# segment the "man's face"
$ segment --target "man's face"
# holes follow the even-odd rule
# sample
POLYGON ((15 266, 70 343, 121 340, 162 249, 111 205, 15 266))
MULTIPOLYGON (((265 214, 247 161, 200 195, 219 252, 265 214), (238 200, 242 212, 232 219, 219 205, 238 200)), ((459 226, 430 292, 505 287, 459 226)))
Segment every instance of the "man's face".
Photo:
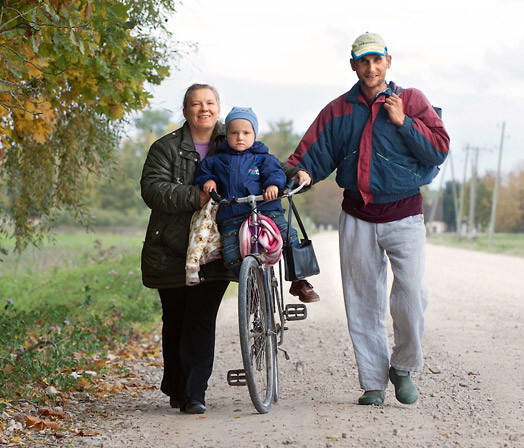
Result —
POLYGON ((356 60, 351 58, 350 63, 353 71, 355 71, 363 89, 369 93, 377 93, 383 89, 385 85, 386 70, 391 67, 391 56, 389 55, 368 54, 356 60))

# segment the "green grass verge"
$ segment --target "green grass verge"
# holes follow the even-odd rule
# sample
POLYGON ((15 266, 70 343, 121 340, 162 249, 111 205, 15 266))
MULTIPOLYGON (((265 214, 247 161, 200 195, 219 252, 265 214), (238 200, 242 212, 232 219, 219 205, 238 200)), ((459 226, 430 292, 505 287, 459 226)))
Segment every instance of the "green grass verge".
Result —
POLYGON ((477 250, 494 253, 498 253, 520 257, 524 257, 524 234, 494 234, 492 247, 489 246, 489 240, 487 234, 479 234, 474 240, 469 241, 463 236, 460 240, 455 233, 445 233, 443 234, 436 234, 428 235, 427 241, 432 244, 453 246, 471 250, 477 250))
POLYGON ((159 320, 161 310, 157 292, 143 287, 140 272, 140 249, 142 237, 128 233, 114 234, 57 233, 55 243, 45 244, 39 252, 33 249, 17 254, 4 255, 0 275, 0 388, 4 399, 43 399, 42 389, 45 384, 64 389, 74 387, 77 380, 71 373, 79 368, 87 368, 94 355, 103 358, 109 348, 123 342, 139 330, 151 330, 159 320))

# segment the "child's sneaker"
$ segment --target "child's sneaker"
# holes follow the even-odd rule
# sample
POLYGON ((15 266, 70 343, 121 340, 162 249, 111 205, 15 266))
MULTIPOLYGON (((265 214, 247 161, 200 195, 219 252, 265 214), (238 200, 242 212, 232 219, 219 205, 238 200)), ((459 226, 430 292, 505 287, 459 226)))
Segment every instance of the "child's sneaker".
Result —
POLYGON ((314 290, 312 285, 306 280, 301 280, 292 282, 289 293, 294 296, 298 296, 300 301, 304 303, 310 303, 319 301, 320 299, 318 295, 314 290))

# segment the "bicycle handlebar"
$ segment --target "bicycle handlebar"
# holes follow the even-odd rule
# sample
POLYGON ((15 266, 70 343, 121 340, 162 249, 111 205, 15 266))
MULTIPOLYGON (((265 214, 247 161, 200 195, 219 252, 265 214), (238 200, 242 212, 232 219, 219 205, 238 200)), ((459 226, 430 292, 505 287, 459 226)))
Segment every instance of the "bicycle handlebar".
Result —
MULTIPOLYGON (((215 204, 230 204, 248 203, 260 201, 264 200, 264 195, 250 195, 245 197, 235 198, 223 198, 216 193, 216 191, 211 191, 210 195, 213 200, 215 204)), ((291 180, 286 186, 282 194, 277 198, 283 198, 288 197, 293 195, 299 191, 304 187, 306 183, 304 182, 297 187, 293 189, 291 188, 298 183, 294 180, 291 180)))

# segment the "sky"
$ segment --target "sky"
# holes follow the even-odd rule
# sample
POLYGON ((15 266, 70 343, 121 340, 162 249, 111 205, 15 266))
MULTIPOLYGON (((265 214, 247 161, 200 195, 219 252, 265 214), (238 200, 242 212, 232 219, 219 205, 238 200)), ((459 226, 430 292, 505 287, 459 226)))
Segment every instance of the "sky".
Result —
POLYGON ((501 169, 503 174, 524 163, 524 87, 524 0, 443 0, 428 2, 417 0, 358 2, 347 0, 185 0, 167 24, 178 42, 179 56, 174 62, 170 77, 160 85, 153 88, 152 108, 170 110, 174 121, 182 120, 182 99, 186 88, 194 82, 213 84, 221 95, 222 117, 234 106, 252 107, 258 116, 260 134, 270 130, 269 124, 282 120, 292 120, 294 131, 302 135, 324 106, 351 88, 357 79, 349 64, 351 45, 357 36, 367 31, 381 34, 392 57, 392 64, 385 81, 393 81, 404 88, 413 87, 422 91, 434 106, 442 107, 444 122, 451 139, 451 156, 443 167, 444 179, 462 181, 464 174, 469 178, 474 151, 470 149, 466 162, 467 147, 478 148, 478 170, 481 175, 487 170, 496 170, 502 138, 502 124, 505 123, 501 169))

